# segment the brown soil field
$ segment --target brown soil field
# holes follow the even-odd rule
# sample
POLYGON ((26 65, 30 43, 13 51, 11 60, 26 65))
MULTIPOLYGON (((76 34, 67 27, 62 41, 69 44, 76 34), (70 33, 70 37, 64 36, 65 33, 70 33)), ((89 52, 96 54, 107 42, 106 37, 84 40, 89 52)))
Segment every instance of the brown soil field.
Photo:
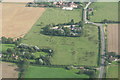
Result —
POLYGON ((111 25, 108 25, 107 30, 107 34, 108 48, 108 52, 114 52, 118 53, 118 24, 110 24, 111 25))
POLYGON ((15 64, 6 62, 0 62, 0 68, 1 66, 0 71, 1 73, 0 74, 2 78, 18 78, 18 74, 19 72, 17 70, 18 68, 15 64))
POLYGON ((10 3, 2 3, 2 36, 15 38, 18 37, 23 37, 31 28, 34 23, 35 23, 45 10, 44 8, 27 7, 25 7, 26 4, 10 3))

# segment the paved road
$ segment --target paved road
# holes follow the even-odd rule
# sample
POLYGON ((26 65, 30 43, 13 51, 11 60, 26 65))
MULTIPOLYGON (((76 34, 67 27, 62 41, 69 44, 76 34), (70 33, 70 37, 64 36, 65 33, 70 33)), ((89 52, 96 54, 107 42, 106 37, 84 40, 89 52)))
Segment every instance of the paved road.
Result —
POLYGON ((87 22, 88 24, 87 15, 87 9, 92 2, 90 2, 87 4, 86 5, 84 9, 84 16, 83 14, 84 17, 83 18, 86 24, 87 22))
MULTIPOLYGON (((101 36, 101 55, 104 55, 105 53, 105 39, 104 30, 103 26, 100 26, 101 36)), ((103 57, 101 58, 101 62, 100 69, 99 78, 103 78, 104 73, 105 69, 104 70, 105 66, 104 68, 105 61, 105 58, 103 57)))
MULTIPOLYGON (((96 23, 88 21, 87 18, 87 9, 92 2, 88 2, 90 3, 86 4, 86 7, 84 9, 84 14, 83 18, 85 22, 85 23, 90 24, 96 25, 96 26, 100 27, 101 37, 101 55, 104 55, 105 53, 105 38, 104 31, 103 24, 96 23)), ((99 78, 102 80, 104 74, 105 68, 104 70, 105 66, 104 68, 105 60, 105 58, 103 56, 101 59, 100 69, 99 67, 100 73, 99 74, 99 78)))

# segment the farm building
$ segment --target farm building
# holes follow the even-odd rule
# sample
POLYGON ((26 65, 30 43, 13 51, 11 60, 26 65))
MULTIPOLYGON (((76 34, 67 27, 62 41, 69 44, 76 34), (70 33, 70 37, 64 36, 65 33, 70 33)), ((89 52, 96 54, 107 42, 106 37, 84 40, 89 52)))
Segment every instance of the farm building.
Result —
POLYGON ((73 10, 73 7, 64 7, 61 9, 66 10, 73 10))
POLYGON ((72 2, 68 4, 70 5, 68 6, 75 8, 77 8, 79 6, 73 2, 72 2))

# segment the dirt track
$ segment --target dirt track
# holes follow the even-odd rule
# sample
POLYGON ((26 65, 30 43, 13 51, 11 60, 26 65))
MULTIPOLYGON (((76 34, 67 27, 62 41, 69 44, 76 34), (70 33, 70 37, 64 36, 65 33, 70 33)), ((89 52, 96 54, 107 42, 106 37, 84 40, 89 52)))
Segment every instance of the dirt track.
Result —
POLYGON ((3 78, 18 78, 18 73, 17 69, 16 71, 17 67, 15 64, 4 62, 0 62, 0 67, 1 67, 3 68, 0 68, 0 72, 3 72, 1 73, 3 74, 0 73, 0 74, 2 77, 3 78))
POLYGON ((108 52, 114 52, 118 53, 118 24, 110 24, 111 25, 108 25, 107 29, 108 33, 107 37, 108 36, 107 40, 108 38, 108 52))
POLYGON ((2 25, 3 23, 2 28, 2 36, 11 37, 15 38, 16 37, 24 36, 31 28, 32 26, 42 14, 45 10, 44 8, 37 8, 29 7, 25 7, 25 4, 21 4, 9 3, 3 3, 2 6, 3 11, 2 15, 3 13, 2 17, 3 15, 2 20, 3 21, 2 25))

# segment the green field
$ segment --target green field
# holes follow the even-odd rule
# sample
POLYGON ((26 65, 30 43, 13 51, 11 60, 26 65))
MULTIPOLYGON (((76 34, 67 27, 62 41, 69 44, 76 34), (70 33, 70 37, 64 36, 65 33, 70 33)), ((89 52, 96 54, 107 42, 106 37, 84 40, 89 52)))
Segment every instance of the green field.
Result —
POLYGON ((36 58, 39 57, 41 56, 39 55, 44 56, 48 54, 49 53, 41 52, 38 52, 34 53, 34 54, 36 58))
POLYGON ((80 14, 80 10, 67 11, 59 9, 49 8, 44 13, 32 28, 29 32, 30 33, 26 34, 22 41, 24 43, 32 45, 35 45, 39 47, 45 47, 52 48, 54 50, 54 54, 52 58, 51 57, 51 62, 52 64, 63 65, 68 65, 73 64, 78 65, 82 65, 97 66, 98 48, 98 30, 96 26, 89 25, 85 25, 84 28, 84 35, 81 37, 65 37, 51 36, 47 36, 39 33, 43 30, 41 28, 45 26, 46 24, 55 23, 55 24, 59 23, 63 23, 68 22, 72 19, 76 20, 74 21, 76 22, 80 21, 82 12, 82 10, 80 14), (41 22, 42 22, 41 26, 39 26, 41 22))
POLYGON ((16 46, 13 44, 1 44, 2 49, 1 47, 0 50, 1 51, 5 51, 9 48, 12 48, 16 46))
POLYGON ((62 68, 56 68, 44 67, 30 66, 29 67, 27 70, 28 70, 25 74, 25 78, 88 78, 88 76, 83 74, 79 75, 74 73, 74 72, 67 70, 66 70, 62 68))
POLYGON ((117 63, 113 63, 107 67, 107 76, 105 77, 110 78, 118 78, 119 73, 118 73, 120 69, 118 68, 118 64, 117 63))
POLYGON ((90 21, 96 22, 100 22, 105 19, 114 21, 118 21, 118 3, 116 2, 95 2, 97 3, 92 3, 89 8, 93 8, 94 10, 94 14, 95 15, 91 16, 90 21))

